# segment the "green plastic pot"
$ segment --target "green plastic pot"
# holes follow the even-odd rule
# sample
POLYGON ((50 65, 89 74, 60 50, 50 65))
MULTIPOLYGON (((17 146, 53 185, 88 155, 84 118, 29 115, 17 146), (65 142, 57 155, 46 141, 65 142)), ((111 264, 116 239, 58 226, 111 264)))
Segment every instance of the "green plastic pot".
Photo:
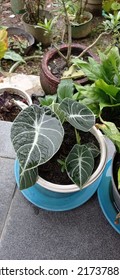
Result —
POLYGON ((89 19, 84 22, 80 24, 77 24, 77 25, 73 23, 71 24, 72 34, 72 38, 75 39, 84 38, 88 36, 91 32, 92 28, 92 21, 93 17, 92 13, 88 12, 84 12, 85 17, 86 17, 89 19))
MULTIPOLYGON (((25 31, 33 35, 33 36, 37 42, 41 42, 44 47, 45 45, 45 47, 50 45, 52 40, 51 35, 45 33, 45 30, 41 27, 42 28, 35 26, 37 25, 35 25, 28 23, 28 14, 27 12, 23 14, 22 19, 23 24, 25 31)), ((49 11, 45 11, 41 10, 40 13, 44 13, 44 17, 48 19, 48 21, 51 17, 51 15, 49 11)))

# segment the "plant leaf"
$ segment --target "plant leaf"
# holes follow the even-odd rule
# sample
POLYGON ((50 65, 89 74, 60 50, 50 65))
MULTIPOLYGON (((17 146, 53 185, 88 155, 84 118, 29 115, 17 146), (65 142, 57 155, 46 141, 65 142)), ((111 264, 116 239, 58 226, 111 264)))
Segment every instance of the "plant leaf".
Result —
POLYGON ((7 51, 8 45, 7 31, 5 29, 1 29, 3 30, 0 30, 0 59, 4 57, 5 52, 7 51))
POLYGON ((67 97, 72 98, 74 89, 73 85, 73 81, 70 79, 64 79, 63 81, 62 79, 58 86, 57 91, 58 99, 60 103, 65 98, 67 97))
POLYGON ((21 55, 20 55, 17 53, 13 51, 6 51, 5 56, 4 54, 4 59, 9 59, 17 62, 18 61, 25 62, 21 55))
POLYGON ((87 143, 85 144, 88 149, 89 150, 90 150, 94 158, 98 156, 100 153, 100 151, 98 147, 92 143, 88 142, 90 143, 87 143))
POLYGON ((87 182, 91 175, 93 170, 94 164, 94 159, 92 154, 88 148, 87 149, 86 145, 81 145, 75 144, 66 159, 66 167, 67 173, 71 180, 77 185, 81 188, 87 182))
POLYGON ((22 190, 34 185, 36 183, 38 175, 38 168, 34 168, 29 170, 26 170, 24 173, 21 167, 20 165, 20 169, 19 176, 20 174, 19 180, 20 190, 22 190))
POLYGON ((91 110, 84 105, 79 103, 76 101, 72 100, 68 98, 65 98, 61 103, 59 108, 65 112, 67 121, 74 127, 77 129, 81 130, 86 132, 91 129, 91 128, 95 123, 95 117, 91 110))
POLYGON ((57 152, 61 145, 63 140, 64 135, 64 131, 62 125, 60 121, 52 111, 47 107, 40 107, 36 105, 32 105, 20 112, 20 113, 15 120, 12 125, 11 132, 11 139, 15 150, 17 154, 18 159, 21 166, 22 170, 21 176, 23 176, 26 171, 37 167, 37 166, 46 162, 57 152))
POLYGON ((50 106, 49 106, 51 110, 55 113, 60 120, 62 124, 64 123, 65 119, 65 113, 61 110, 60 110, 59 106, 60 108, 60 104, 56 103, 53 102, 50 106))
POLYGON ((119 91, 120 93, 120 87, 115 87, 117 86, 107 84, 103 79, 100 79, 95 82, 96 87, 102 90, 107 94, 113 99, 115 100, 116 95, 119 91))
POLYGON ((97 127, 102 130, 107 137, 114 143, 120 153, 120 133, 115 124, 111 122, 105 121, 103 121, 103 124, 96 124, 97 127))

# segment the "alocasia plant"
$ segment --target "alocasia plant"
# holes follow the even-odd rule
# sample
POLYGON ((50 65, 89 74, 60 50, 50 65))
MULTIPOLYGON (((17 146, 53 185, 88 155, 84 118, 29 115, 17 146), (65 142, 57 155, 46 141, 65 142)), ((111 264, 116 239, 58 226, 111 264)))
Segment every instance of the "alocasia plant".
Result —
MULTIPOLYGON (((91 110, 84 105, 67 97, 58 103, 53 101, 51 105, 47 106, 43 106, 33 105, 25 109, 19 114, 15 120, 12 125, 11 132, 11 139, 19 161, 20 167, 20 189, 27 188, 36 183, 38 174, 37 167, 50 160, 58 150, 64 140, 64 122, 68 122, 75 129, 73 130, 88 132, 92 128, 95 123, 95 117, 91 110)), ((99 150, 95 145, 87 144, 81 144, 76 142, 71 150, 65 160, 65 169, 67 173, 71 180, 81 188, 90 177, 93 171, 94 165, 94 157, 98 156, 99 150)), ((63 88, 64 90, 64 82, 62 82, 63 88)), ((59 93, 60 97, 63 95, 59 93)), ((62 87, 59 89, 62 90, 62 87)))

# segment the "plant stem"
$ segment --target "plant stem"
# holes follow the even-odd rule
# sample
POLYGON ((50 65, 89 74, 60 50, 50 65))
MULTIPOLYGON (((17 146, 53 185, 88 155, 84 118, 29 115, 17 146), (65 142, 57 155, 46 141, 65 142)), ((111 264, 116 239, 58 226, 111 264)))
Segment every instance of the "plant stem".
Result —
POLYGON ((86 49, 82 51, 78 57, 79 58, 80 58, 90 49, 98 42, 101 37, 105 35, 109 35, 112 31, 108 32, 102 32, 93 43, 86 48, 86 49))
POLYGON ((62 0, 62 3, 65 15, 65 19, 67 28, 68 38, 68 43, 67 54, 65 57, 55 45, 55 47, 57 50, 59 55, 65 60, 67 65, 69 65, 69 64, 71 53, 72 38, 71 33, 71 24, 68 16, 67 11, 65 4, 65 2, 66 1, 62 0))
POLYGON ((12 64, 14 65, 10 68, 9 73, 13 73, 18 66, 22 63, 24 63, 29 60, 32 59, 37 58, 41 58, 41 56, 37 55, 33 55, 35 56, 29 56, 25 58, 24 57, 25 62, 23 61, 19 61, 14 64, 12 64))

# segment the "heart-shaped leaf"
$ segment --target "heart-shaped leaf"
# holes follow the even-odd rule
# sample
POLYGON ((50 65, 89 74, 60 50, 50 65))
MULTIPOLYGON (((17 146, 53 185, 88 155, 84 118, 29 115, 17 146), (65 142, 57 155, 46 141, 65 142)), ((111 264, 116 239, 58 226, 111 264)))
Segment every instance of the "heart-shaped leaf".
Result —
POLYGON ((63 140, 64 135, 64 131, 62 125, 60 121, 52 111, 47 107, 40 107, 36 105, 32 105, 20 112, 20 113, 15 120, 12 125, 11 132, 11 139, 19 161, 22 171, 21 173, 23 177, 26 171, 37 167, 37 166, 46 162, 57 152, 61 145, 63 140))
POLYGON ((65 112, 67 121, 74 127, 77 129, 81 130, 85 132, 86 132, 91 129, 91 128, 95 123, 95 117, 91 110, 87 107, 84 105, 79 103, 79 102, 72 100, 68 98, 65 98, 61 103, 59 108, 65 112))
POLYGON ((94 164, 94 159, 92 154, 88 148, 84 145, 81 145, 75 144, 66 159, 66 168, 68 175, 73 182, 81 188, 87 182, 91 175, 93 170, 94 164))

